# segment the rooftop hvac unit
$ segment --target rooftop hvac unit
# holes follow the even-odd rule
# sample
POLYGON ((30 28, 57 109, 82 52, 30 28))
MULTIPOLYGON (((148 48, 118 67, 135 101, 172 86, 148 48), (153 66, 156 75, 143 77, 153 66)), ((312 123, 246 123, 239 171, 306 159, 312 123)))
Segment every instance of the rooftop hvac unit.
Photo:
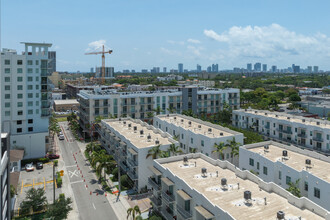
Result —
POLYGON ((190 127, 192 123, 192 122, 190 120, 188 123, 190 127))
POLYGON ((278 117, 278 115, 275 115, 275 117, 278 117))
POLYGON ((279 220, 285 219, 285 213, 282 211, 278 211, 277 214, 277 219, 281 219, 279 220))
POLYGON ((151 139, 151 135, 149 134, 148 133, 147 139, 150 140, 151 139))
POLYGON ((134 126, 133 129, 135 131, 137 131, 137 126, 134 126))
POLYGON ((171 115, 167 114, 167 118, 168 117, 171 115))
POLYGON ((207 169, 206 168, 202 168, 201 170, 202 174, 206 174, 207 173, 207 169))
POLYGON ((269 150, 269 145, 265 145, 264 148, 265 150, 269 150))
POLYGON ((119 121, 121 121, 121 118, 119 118, 119 121))
POLYGON ((182 124, 184 121, 182 118, 181 120, 182 124))
POLYGON ((227 184, 227 179, 226 178, 222 178, 221 181, 221 186, 226 186, 227 184))
POLYGON ((183 161, 185 163, 189 162, 188 161, 188 157, 186 156, 184 156, 183 161))
POLYGON ((267 116, 267 113, 264 114, 267 116))
POLYGON ((245 112, 247 112, 247 109, 245 109, 245 112))
POLYGON ((140 135, 143 135, 144 133, 144 131, 142 130, 140 130, 140 135))
POLYGON ((320 122, 317 122, 317 125, 320 125, 320 122))
POLYGON ((287 117, 288 120, 290 120, 290 117, 287 117))
POLYGON ((176 120, 176 117, 174 117, 174 120, 176 120))
POLYGON ((247 200, 251 200, 252 196, 252 195, 251 191, 244 191, 244 199, 247 200))
POLYGON ((256 114, 259 112, 255 111, 256 114))
POLYGON ((201 125, 198 125, 199 130, 201 127, 201 125))
POLYGON ((159 140, 156 140, 155 143, 157 145, 159 145, 160 141, 159 143, 159 140))
POLYGON ((306 159, 305 161, 306 165, 311 165, 311 160, 310 159, 306 159))
POLYGON ((302 118, 302 122, 305 122, 307 120, 303 119, 302 118))
POLYGON ((209 127, 208 132, 211 133, 212 131, 211 127, 210 129, 209 127))
POLYGON ((128 125, 129 129, 131 127, 131 123, 129 123, 128 125))
POLYGON ((289 156, 288 155, 288 154, 287 150, 283 150, 282 152, 282 156, 285 157, 289 156))
POLYGON ((123 121, 123 124, 126 125, 126 121, 123 121))
POLYGON ((220 136, 223 136, 223 134, 224 133, 220 132, 220 136))

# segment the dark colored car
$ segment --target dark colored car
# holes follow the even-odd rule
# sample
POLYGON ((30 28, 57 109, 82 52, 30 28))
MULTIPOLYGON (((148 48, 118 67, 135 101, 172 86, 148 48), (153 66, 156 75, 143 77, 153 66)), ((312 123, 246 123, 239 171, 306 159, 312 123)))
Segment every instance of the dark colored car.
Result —
POLYGON ((46 154, 46 156, 44 157, 51 159, 58 159, 60 156, 57 154, 46 154))
POLYGON ((43 163, 42 162, 38 162, 36 165, 36 169, 43 169, 43 163))

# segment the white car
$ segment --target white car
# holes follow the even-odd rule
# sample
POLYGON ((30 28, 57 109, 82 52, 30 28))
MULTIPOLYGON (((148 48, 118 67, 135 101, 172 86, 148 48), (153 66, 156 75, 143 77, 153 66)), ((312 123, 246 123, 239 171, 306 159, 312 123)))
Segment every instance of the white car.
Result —
POLYGON ((27 164, 25 165, 25 169, 27 172, 32 171, 34 170, 33 163, 29 164, 27 164))
POLYGON ((59 135, 59 140, 64 140, 65 138, 63 134, 61 135, 59 135))

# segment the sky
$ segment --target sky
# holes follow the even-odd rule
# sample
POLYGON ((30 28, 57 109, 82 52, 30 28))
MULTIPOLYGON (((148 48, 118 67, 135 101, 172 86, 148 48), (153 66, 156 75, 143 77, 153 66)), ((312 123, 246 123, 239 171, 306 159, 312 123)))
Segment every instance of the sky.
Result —
POLYGON ((113 53, 106 56, 106 66, 114 66, 116 72, 125 69, 134 69, 138 71, 155 67, 166 67, 170 69, 178 69, 178 63, 184 63, 184 69, 196 69, 196 65, 200 64, 203 70, 213 63, 218 63, 221 70, 236 67, 246 68, 246 64, 258 62, 268 64, 268 68, 275 64, 280 68, 287 68, 293 64, 300 65, 303 69, 310 65, 317 65, 324 70, 330 70, 330 1, 326 0, 173 0, 31 0, 1 0, 1 47, 15 49, 20 52, 24 49, 20 42, 45 42, 54 44, 51 49, 57 51, 57 71, 88 71, 93 67, 101 65, 101 55, 85 55, 86 52, 99 51, 104 43, 107 49, 112 49, 113 53))

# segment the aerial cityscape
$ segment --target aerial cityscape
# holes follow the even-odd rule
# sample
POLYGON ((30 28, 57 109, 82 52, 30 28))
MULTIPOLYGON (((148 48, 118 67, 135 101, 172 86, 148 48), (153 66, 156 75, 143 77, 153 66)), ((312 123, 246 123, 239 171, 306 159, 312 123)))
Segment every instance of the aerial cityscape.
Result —
POLYGON ((102 0, 77 2, 71 1, 0 1, 0 129, 1 137, 0 148, 1 206, 0 219, 35 220, 44 219, 65 220, 92 220, 97 219, 126 220, 191 220, 254 219, 299 220, 330 219, 330 45, 329 2, 323 0, 319 2, 303 1, 216 0, 206 1, 169 0, 123 1, 102 0))

